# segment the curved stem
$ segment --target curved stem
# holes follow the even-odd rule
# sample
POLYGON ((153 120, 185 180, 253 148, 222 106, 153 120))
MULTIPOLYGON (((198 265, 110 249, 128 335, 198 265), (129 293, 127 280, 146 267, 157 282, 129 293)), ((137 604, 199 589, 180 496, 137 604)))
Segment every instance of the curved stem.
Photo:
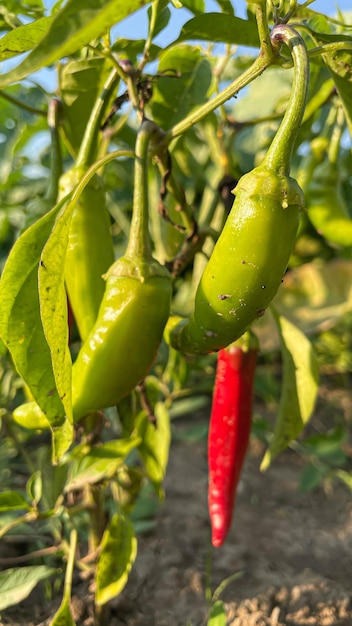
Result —
POLYGON ((306 103, 309 78, 309 71, 308 52, 304 42, 299 33, 289 26, 284 24, 278 24, 273 29, 271 35, 271 41, 275 47, 284 42, 290 50, 292 55, 294 66, 294 76, 291 93, 286 112, 279 128, 271 144, 262 165, 280 174, 289 176, 291 157, 294 144, 298 134, 303 117, 306 103))
POLYGON ((130 150, 125 150, 119 149, 106 155, 94 163, 87 171, 84 175, 79 183, 72 193, 71 199, 69 200, 69 204, 72 205, 77 204, 81 194, 90 181, 100 168, 104 167, 108 163, 117 158, 122 157, 127 157, 134 158, 135 156, 134 152, 130 150))
POLYGON ((152 137, 155 133, 160 134, 160 129, 151 121, 145 120, 140 127, 137 136, 135 151, 136 156, 134 168, 134 181, 133 208, 129 240, 125 256, 130 259, 148 259, 152 257, 149 231, 148 224, 149 218, 148 195, 148 153, 149 143, 152 137))
POLYGON ((167 132, 165 138, 165 143, 168 144, 175 138, 181 135, 203 119, 207 115, 223 104, 262 73, 272 63, 272 58, 265 55, 260 54, 246 71, 226 88, 210 100, 191 113, 167 132))
POLYGON ((102 92, 96 101, 89 118, 77 159, 77 166, 87 167, 93 163, 96 157, 98 140, 100 129, 107 105, 114 89, 115 89, 119 81, 119 76, 115 68, 110 73, 104 85, 102 92))
POLYGON ((2 90, 0 90, 0 97, 4 99, 18 107, 30 113, 41 116, 46 117, 47 113, 47 111, 43 109, 39 109, 35 107, 33 107, 14 97, 2 90))

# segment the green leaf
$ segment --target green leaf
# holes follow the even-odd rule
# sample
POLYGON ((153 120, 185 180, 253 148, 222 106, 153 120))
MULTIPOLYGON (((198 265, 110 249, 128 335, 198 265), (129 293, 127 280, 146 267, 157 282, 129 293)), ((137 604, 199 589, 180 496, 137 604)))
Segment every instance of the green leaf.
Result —
POLYGON ((66 492, 75 489, 79 489, 88 484, 94 484, 103 480, 111 478, 115 475, 117 470, 123 463, 127 455, 140 444, 141 439, 137 437, 122 439, 108 442, 91 449, 84 446, 73 452, 73 457, 80 455, 71 462, 68 479, 65 489, 66 492))
POLYGON ((329 461, 330 457, 334 457, 336 454, 341 452, 341 447, 346 439, 346 431, 340 428, 336 428, 328 432, 311 436, 305 439, 303 445, 305 450, 325 461, 329 461))
POLYGON ((58 438, 56 442, 57 448, 66 450, 72 440, 73 425, 71 391, 72 364, 68 343, 67 298, 64 279, 65 259, 73 207, 68 202, 59 213, 49 237, 41 253, 38 274, 39 298, 41 319, 46 340, 50 350, 52 369, 55 381, 55 386, 64 407, 66 416, 66 438, 60 428, 57 432, 55 424, 52 425, 54 438, 58 438))
POLYGON ((55 432, 55 457, 60 457, 67 448, 72 438, 72 429, 66 427, 65 409, 57 391, 49 347, 45 337, 40 315, 40 307, 38 291, 38 270, 42 251, 52 231, 58 214, 64 204, 63 200, 23 233, 13 246, 4 269, 0 284, 0 335, 10 351, 17 370, 30 389, 36 401, 42 409, 55 432))
MULTIPOLYGON (((312 335, 332 328, 347 314, 352 311, 352 261, 341 259, 335 259, 326 263, 317 260, 311 263, 307 263, 290 271, 285 275, 283 283, 274 299, 273 304, 276 311, 287 318, 306 335, 312 335)), ((268 309, 263 317, 254 324, 253 328, 259 339, 261 351, 266 352, 276 350, 279 346, 275 323, 272 315, 268 309)))
POLYGON ((50 623, 50 626, 76 626, 76 623, 73 618, 70 605, 70 596, 65 594, 61 604, 50 623))
POLYGON ((205 102, 212 79, 211 63, 205 58, 202 49, 182 44, 167 50, 161 55, 158 70, 159 74, 164 72, 169 75, 161 77, 155 86, 151 106, 152 118, 165 129, 174 125, 182 119, 195 107, 205 102))
POLYGON ((116 514, 112 518, 108 527, 103 536, 101 544, 101 552, 97 566, 96 581, 96 604, 99 606, 103 605, 118 595, 126 585, 129 575, 137 554, 137 542, 134 532, 133 526, 129 518, 122 514, 116 514))
POLYGON ((177 41, 194 40, 201 40, 255 47, 259 47, 259 39, 257 29, 255 23, 230 15, 222 13, 204 13, 193 18, 184 24, 177 41))
POLYGON ((216 0, 223 13, 234 15, 234 9, 232 5, 231 0, 216 0))
POLYGON ((326 15, 316 14, 305 22, 310 30, 315 40, 321 44, 330 44, 342 42, 346 41, 346 50, 332 50, 322 55, 322 59, 328 68, 332 77, 341 100, 344 107, 346 118, 350 133, 352 135, 352 58, 351 54, 352 44, 352 36, 334 32, 335 26, 330 23, 326 15))
POLYGON ((157 422, 156 426, 150 422, 147 415, 143 412, 137 417, 136 429, 142 440, 139 451, 147 472, 149 478, 153 484, 160 498, 163 497, 163 493, 162 484, 164 479, 169 456, 170 440, 170 428, 169 415, 165 405, 161 403, 157 403, 154 411, 157 422))
POLYGON ((261 465, 261 470, 265 471, 276 456, 288 446, 290 442, 297 438, 312 415, 318 391, 318 364, 311 343, 303 333, 288 320, 282 316, 275 315, 276 321, 280 336, 283 364, 283 371, 282 388, 278 415, 274 429, 273 437, 261 465))
POLYGON ((205 6, 205 1, 203 0, 182 0, 182 4, 184 8, 188 8, 190 11, 196 15, 199 14, 204 13, 206 7, 205 6))
POLYGON ((20 567, 6 570, 0 573, 0 610, 3 610, 10 606, 17 605, 29 595, 33 589, 41 580, 45 579, 54 574, 55 574, 56 570, 43 565, 37 566, 20 567))
POLYGON ((171 15, 170 10, 167 5, 169 0, 157 0, 148 8, 149 30, 149 35, 151 39, 155 38, 160 32, 165 29, 169 22, 171 15), (153 30, 150 32, 152 25, 152 19, 154 11, 156 13, 155 20, 153 30))
POLYGON ((100 95, 107 76, 111 69, 111 64, 104 58, 96 57, 85 59, 73 59, 59 67, 59 87, 63 110, 63 117, 66 133, 71 145, 77 154, 83 138, 91 111, 96 100, 100 95))
POLYGON ((323 55, 324 60, 328 67, 343 105, 350 134, 352 135, 352 55, 351 50, 347 51, 336 51, 336 52, 323 55))
POLYGON ((85 46, 105 33, 114 25, 132 13, 139 9, 145 4, 145 0, 130 0, 126 2, 116 2, 116 0, 68 0, 64 7, 57 12, 47 32, 38 44, 19 65, 7 73, 0 76, 0 88, 21 80, 41 68, 52 64, 63 57, 67 57, 80 50, 85 46))
POLYGON ((317 466, 313 464, 308 464, 301 473, 300 480, 300 490, 306 493, 318 486, 327 474, 330 469, 326 466, 317 466))
POLYGON ((43 17, 31 23, 19 27, 11 31, 0 39, 0 61, 4 60, 31 50, 40 41, 50 25, 52 18, 50 17, 43 17))
POLYGON ((224 603, 220 600, 218 600, 212 605, 207 623, 207 626, 226 626, 227 620, 224 603))
POLYGON ((0 494, 0 512, 15 510, 29 510, 30 506, 27 501, 19 492, 11 491, 5 491, 0 494))

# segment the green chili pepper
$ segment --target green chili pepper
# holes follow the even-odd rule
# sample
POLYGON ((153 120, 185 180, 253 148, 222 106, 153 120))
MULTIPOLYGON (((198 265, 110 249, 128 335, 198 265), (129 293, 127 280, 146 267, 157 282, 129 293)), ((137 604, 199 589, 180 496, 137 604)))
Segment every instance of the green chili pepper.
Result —
POLYGON ((218 350, 227 346, 242 335, 252 322, 263 314, 275 295, 283 279, 298 229, 300 211, 304 205, 303 194, 297 182, 289 176, 291 155, 304 112, 307 92, 309 70, 307 50, 299 34, 289 26, 281 24, 273 28, 271 38, 274 48, 283 42, 291 49, 295 69, 291 97, 283 120, 262 164, 241 178, 235 189, 236 199, 224 227, 202 276, 196 292, 194 312, 190 319, 171 318, 167 330, 169 340, 174 348, 190 353, 205 353, 218 350))
MULTIPOLYGON (((114 254, 109 213, 106 206, 105 194, 102 183, 98 176, 94 176, 81 195, 73 211, 67 248, 65 270, 65 280, 67 293, 81 339, 85 340, 95 323, 105 288, 105 283, 103 276, 114 261, 114 254)), ((86 168, 76 166, 63 175, 60 181, 60 197, 64 197, 68 193, 75 188, 85 173, 86 168)))
MULTIPOLYGON (((106 204, 106 197, 101 179, 96 174, 82 193, 78 202, 74 208, 71 223, 66 257, 65 274, 65 280, 68 297, 81 339, 85 340, 92 328, 96 320, 105 287, 103 276, 114 261, 114 254, 109 213, 106 204)), ((75 165, 61 177, 59 185, 59 198, 63 197, 75 188, 90 166, 95 161, 99 140, 99 131, 103 117, 111 95, 119 79, 117 72, 113 70, 110 74, 104 86, 102 96, 98 98, 91 114, 75 165)))
POLYGON ((325 158, 315 167, 311 177, 304 189, 308 216, 316 231, 331 243, 347 247, 352 245, 352 220, 349 215, 341 190, 340 176, 338 162, 340 140, 344 127, 343 110, 338 111, 338 119, 328 146, 325 158))
POLYGON ((125 256, 114 263, 107 273, 105 291, 96 322, 91 332, 84 343, 73 366, 72 379, 73 413, 76 421, 90 412, 105 408, 115 404, 132 390, 147 374, 156 356, 170 311, 171 293, 171 281, 169 272, 152 257, 148 227, 148 146, 155 127, 153 123, 145 120, 137 136, 136 149, 133 212, 129 240, 125 256))

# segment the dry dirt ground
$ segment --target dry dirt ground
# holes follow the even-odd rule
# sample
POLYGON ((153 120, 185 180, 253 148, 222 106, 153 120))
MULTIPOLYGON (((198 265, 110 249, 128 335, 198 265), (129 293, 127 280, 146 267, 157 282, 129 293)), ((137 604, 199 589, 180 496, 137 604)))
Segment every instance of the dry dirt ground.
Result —
MULTIPOLYGON (((177 420, 175 424, 176 437, 172 446, 166 482, 166 498, 157 515, 156 529, 148 536, 140 536, 137 561, 124 591, 109 608, 105 620, 106 626, 203 626, 207 625, 206 580, 211 558, 211 585, 212 591, 226 578, 237 572, 241 575, 229 584, 222 595, 226 608, 228 626, 352 626, 352 494, 346 487, 335 480, 330 490, 322 485, 307 494, 298 490, 299 476, 305 462, 291 450, 282 454, 265 474, 260 473, 259 467, 263 452, 261 444, 254 440, 246 462, 237 499, 235 517, 228 539, 223 547, 210 550, 206 493, 207 483, 206 440, 186 441, 180 437, 190 421, 177 420)), ((343 393, 324 390, 321 395, 315 420, 319 426, 332 424, 332 410, 348 421, 352 421, 352 402, 350 392, 343 393)), ((48 626, 50 607, 39 606, 34 594, 20 617, 9 611, 3 613, 0 625, 9 626, 48 626)), ((93 626, 93 620, 90 614, 90 604, 83 585, 76 587, 73 602, 74 615, 78 626, 93 626)), ((204 417, 194 419, 204 423, 204 417)))

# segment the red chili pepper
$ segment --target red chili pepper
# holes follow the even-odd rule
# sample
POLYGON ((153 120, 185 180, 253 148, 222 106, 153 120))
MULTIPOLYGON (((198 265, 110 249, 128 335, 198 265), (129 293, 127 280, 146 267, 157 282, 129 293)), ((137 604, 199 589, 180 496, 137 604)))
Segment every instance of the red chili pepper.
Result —
POLYGON ((236 494, 236 490, 249 442, 253 401, 253 387, 257 356, 257 346, 250 345, 246 348, 240 340, 219 351, 218 356, 208 441, 209 484, 208 491, 208 504, 212 530, 212 543, 214 547, 219 547, 224 543, 231 524, 236 494))

